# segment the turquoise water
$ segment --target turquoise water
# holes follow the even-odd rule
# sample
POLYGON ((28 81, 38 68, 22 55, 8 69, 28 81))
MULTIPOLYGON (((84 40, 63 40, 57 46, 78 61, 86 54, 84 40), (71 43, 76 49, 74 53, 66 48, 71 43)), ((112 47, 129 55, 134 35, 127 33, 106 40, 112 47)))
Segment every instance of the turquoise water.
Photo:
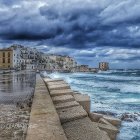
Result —
POLYGON ((87 73, 56 73, 48 74, 53 78, 62 78, 66 80, 71 86, 72 90, 77 90, 84 94, 88 94, 91 98, 91 111, 101 112, 106 114, 110 114, 114 116, 122 119, 122 126, 120 129, 120 133, 117 138, 119 140, 140 140, 140 71, 138 70, 133 70, 123 71, 111 70, 113 71, 104 72, 100 72, 95 74, 87 73))

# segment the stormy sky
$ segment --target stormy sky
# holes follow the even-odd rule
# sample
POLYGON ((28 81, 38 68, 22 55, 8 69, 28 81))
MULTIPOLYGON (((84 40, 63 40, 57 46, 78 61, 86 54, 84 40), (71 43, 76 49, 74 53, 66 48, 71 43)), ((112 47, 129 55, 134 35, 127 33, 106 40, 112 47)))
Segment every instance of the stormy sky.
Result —
POLYGON ((99 61, 106 61, 110 62, 110 68, 140 68, 140 0, 0 0, 0 48, 7 47, 13 44, 20 44, 31 47, 35 47, 40 50, 47 53, 55 53, 65 55, 69 55, 73 57, 81 64, 89 64, 90 66, 97 67, 99 61))

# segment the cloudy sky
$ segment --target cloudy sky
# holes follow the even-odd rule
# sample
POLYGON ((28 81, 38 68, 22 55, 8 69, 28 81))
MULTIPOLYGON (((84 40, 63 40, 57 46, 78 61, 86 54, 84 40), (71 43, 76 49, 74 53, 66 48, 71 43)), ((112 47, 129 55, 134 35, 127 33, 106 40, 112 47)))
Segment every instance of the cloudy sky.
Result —
POLYGON ((88 64, 93 67, 97 66, 99 61, 106 61, 110 62, 110 68, 140 68, 140 0, 0 0, 0 48, 7 47, 13 44, 20 44, 31 47, 35 47, 44 52, 61 54, 73 56, 79 63, 84 64, 88 64))

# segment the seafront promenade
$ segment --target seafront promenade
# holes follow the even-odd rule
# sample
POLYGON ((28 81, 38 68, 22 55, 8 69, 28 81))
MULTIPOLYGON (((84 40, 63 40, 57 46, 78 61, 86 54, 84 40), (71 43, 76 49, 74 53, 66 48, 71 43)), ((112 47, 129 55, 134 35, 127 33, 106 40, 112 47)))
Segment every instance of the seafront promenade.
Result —
POLYGON ((33 100, 32 109, 31 109, 29 125, 26 139, 29 140, 35 139, 36 140, 94 140, 115 140, 116 136, 119 132, 118 128, 120 125, 120 120, 100 114, 90 112, 90 99, 88 95, 83 95, 77 92, 71 90, 70 86, 62 79, 52 79, 48 77, 46 78, 41 78, 40 75, 37 75, 36 82, 35 92, 33 100))

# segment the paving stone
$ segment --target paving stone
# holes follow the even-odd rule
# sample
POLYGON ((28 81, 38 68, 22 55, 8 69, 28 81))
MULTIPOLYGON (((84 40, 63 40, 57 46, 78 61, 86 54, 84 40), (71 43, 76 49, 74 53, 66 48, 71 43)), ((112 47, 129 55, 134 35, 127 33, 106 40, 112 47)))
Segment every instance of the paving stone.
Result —
POLYGON ((87 117, 87 113, 83 108, 82 106, 77 106, 73 107, 64 109, 58 110, 57 111, 59 115, 61 123, 66 123, 67 122, 76 120, 82 118, 87 117))
POLYGON ((66 102, 73 101, 75 100, 73 96, 71 95, 61 95, 63 96, 58 96, 52 97, 53 102, 56 103, 62 103, 66 102))
POLYGON ((79 103, 75 101, 70 101, 72 102, 68 102, 55 104, 56 109, 58 110, 58 109, 71 108, 69 107, 79 106, 79 103))
POLYGON ((51 89, 50 94, 53 98, 55 96, 68 95, 73 95, 73 91, 70 89, 66 89, 62 90, 52 90, 51 89))
POLYGON ((48 86, 48 87, 50 91, 53 90, 58 90, 61 89, 59 90, 66 89, 70 89, 70 86, 67 84, 60 84, 62 85, 58 85, 48 86))
POLYGON ((68 140, 110 140, 110 139, 106 133, 102 133, 104 132, 100 130, 97 125, 94 125, 88 117, 87 117, 73 121, 65 123, 62 125, 68 140))

